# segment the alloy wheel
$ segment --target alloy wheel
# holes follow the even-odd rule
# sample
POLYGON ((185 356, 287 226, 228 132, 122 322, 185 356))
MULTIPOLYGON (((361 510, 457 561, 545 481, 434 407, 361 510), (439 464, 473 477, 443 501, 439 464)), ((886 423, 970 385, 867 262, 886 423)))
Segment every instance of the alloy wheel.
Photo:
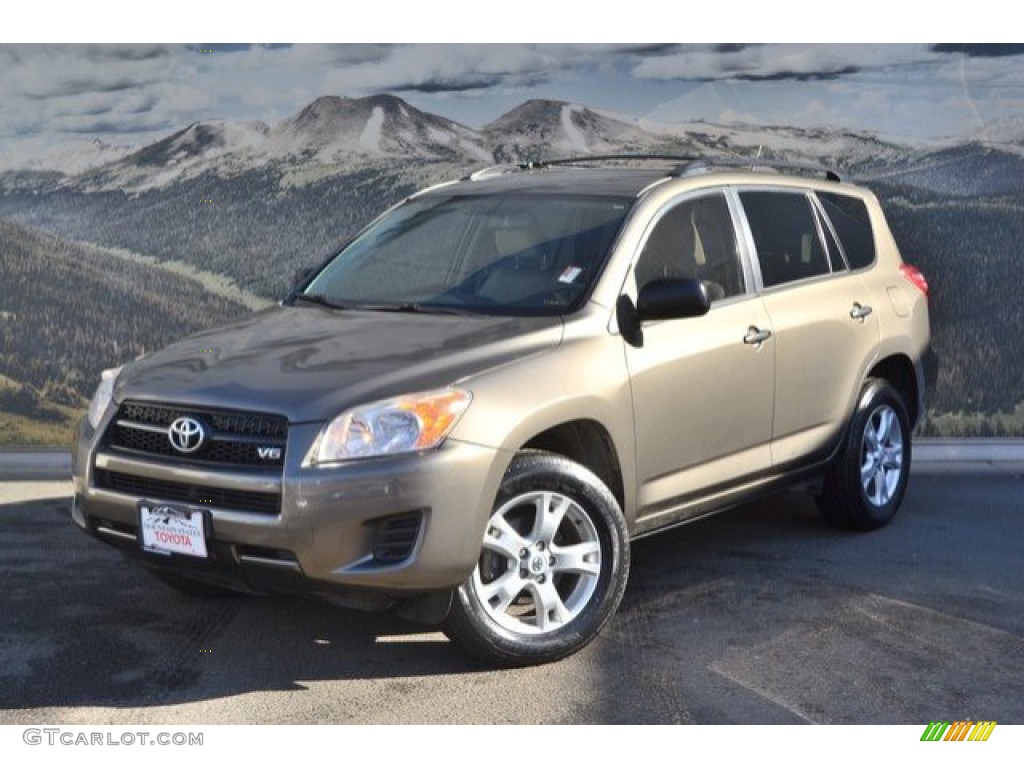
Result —
POLYGON ((472 586, 488 618, 500 627, 519 634, 536 635, 555 631, 574 620, 586 607, 597 587, 601 568, 602 553, 597 528, 585 510, 569 496, 553 491, 533 491, 513 497, 495 511, 489 521, 483 541, 483 553, 472 578, 472 586))
POLYGON ((890 405, 882 404, 872 411, 865 425, 862 442, 860 475, 862 488, 867 499, 877 507, 882 507, 892 499, 899 486, 903 471, 903 433, 898 416, 890 405))

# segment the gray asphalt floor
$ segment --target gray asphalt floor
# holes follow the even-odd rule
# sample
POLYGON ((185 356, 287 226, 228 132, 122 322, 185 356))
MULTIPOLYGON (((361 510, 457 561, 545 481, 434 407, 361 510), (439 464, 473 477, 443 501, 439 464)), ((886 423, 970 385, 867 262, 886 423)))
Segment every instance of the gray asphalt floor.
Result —
POLYGON ((985 719, 1024 724, 1024 572, 1019 547, 1024 538, 1024 476, 1021 466, 983 462, 978 471, 951 471, 952 464, 917 466, 903 508, 890 526, 870 534, 841 533, 823 526, 809 497, 792 491, 634 544, 630 585, 618 615, 598 640, 574 657, 546 667, 511 671, 489 670, 467 659, 440 632, 383 615, 361 614, 310 601, 282 598, 243 598, 204 602, 184 598, 100 543, 81 534, 69 520, 68 482, 0 482, 0 616, 0 724, 77 723, 885 723, 924 724, 937 719, 985 719))

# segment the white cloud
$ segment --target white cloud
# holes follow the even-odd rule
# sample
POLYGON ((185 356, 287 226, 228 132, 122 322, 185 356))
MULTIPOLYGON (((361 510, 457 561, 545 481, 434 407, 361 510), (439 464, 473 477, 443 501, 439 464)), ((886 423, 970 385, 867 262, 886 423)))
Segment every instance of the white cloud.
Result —
POLYGON ((402 87, 438 91, 493 87, 500 84, 515 84, 524 79, 544 79, 565 66, 557 51, 522 45, 493 45, 472 44, 453 46, 413 45, 394 47, 385 58, 359 63, 343 63, 332 70, 325 81, 331 92, 350 93, 402 87))
POLYGON ((193 121, 211 118, 281 120, 321 94, 356 95, 396 89, 420 106, 460 120, 464 114, 493 114, 518 102, 538 95, 582 102, 633 113, 651 110, 650 117, 664 121, 700 118, 869 128, 885 132, 941 134, 973 129, 980 123, 1024 112, 1024 56, 979 57, 936 52, 923 45, 832 45, 686 46, 481 44, 333 45, 310 44, 286 47, 255 47, 205 53, 195 47, 156 45, 0 46, 0 145, 31 137, 35 143, 59 142, 71 134, 122 135, 140 142, 193 121))
POLYGON ((865 69, 879 69, 931 61, 940 55, 929 52, 924 45, 814 45, 768 44, 722 49, 716 46, 694 46, 674 54, 644 58, 632 69, 635 77, 659 80, 771 79, 779 77, 827 78, 865 69))

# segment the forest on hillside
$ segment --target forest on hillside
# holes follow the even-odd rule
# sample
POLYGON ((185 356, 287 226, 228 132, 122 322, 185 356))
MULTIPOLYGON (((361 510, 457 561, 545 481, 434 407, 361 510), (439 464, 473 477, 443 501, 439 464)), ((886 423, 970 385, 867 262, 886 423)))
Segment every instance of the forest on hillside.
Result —
MULTIPOLYGON (((115 191, 94 192, 58 185, 47 190, 10 188, 0 196, 0 214, 63 238, 93 242, 169 260, 180 260, 229 277, 241 286, 271 299, 283 296, 296 269, 315 264, 385 208, 430 183, 459 177, 465 170, 445 161, 384 159, 323 178, 289 179, 276 168, 251 169, 227 179, 210 171, 186 183, 134 195, 115 191)), ((1019 300, 1019 248, 1024 239, 1024 206, 1017 181, 1001 181, 994 167, 1011 176, 1024 165, 1019 157, 967 148, 958 155, 946 153, 932 161, 887 169, 867 181, 879 196, 905 259, 923 270, 930 283, 933 339, 940 358, 939 383, 930 398, 925 433, 973 436, 1024 434, 1024 309, 1019 300)), ((100 368, 242 312, 241 307, 206 293, 199 284, 143 265, 112 264, 111 256, 7 222, 0 225, 0 374, 64 403, 89 394, 100 368)))
POLYGON ((344 175, 290 186, 275 169, 252 169, 228 179, 210 171, 187 183, 130 196, 117 190, 88 193, 61 187, 39 194, 32 193, 0 195, 0 215, 61 237, 120 248, 165 260, 179 260, 233 279, 241 288, 269 298, 281 298, 295 269, 317 264, 334 248, 391 205, 428 184, 458 175, 459 171, 445 163, 391 161, 355 168, 344 175))
POLYGON ((209 293, 199 282, 147 265, 130 262, 91 247, 69 243, 55 237, 0 219, 0 410, 44 421, 63 418, 64 411, 57 406, 81 408, 96 385, 101 370, 134 358, 202 328, 231 319, 247 311, 242 306, 209 293))
POLYGON ((973 414, 973 418, 945 419, 924 427, 928 434, 954 434, 964 436, 999 436, 1024 433, 1024 422, 1013 412, 1024 403, 1024 305, 1019 299, 1020 269, 1019 244, 1024 242, 1024 202, 1013 196, 951 198, 915 188, 875 185, 904 260, 920 268, 929 280, 933 345, 940 359, 939 381, 928 402, 932 415, 973 414))

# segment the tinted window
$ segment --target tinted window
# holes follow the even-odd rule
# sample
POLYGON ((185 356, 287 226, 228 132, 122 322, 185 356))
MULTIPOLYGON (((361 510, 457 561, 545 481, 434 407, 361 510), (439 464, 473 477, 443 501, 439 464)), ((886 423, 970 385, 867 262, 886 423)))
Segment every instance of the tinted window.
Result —
POLYGON ((867 207, 861 199, 833 193, 817 193, 826 213, 833 225, 852 269, 862 268, 870 265, 875 260, 875 244, 867 207))
POLYGON ((740 192, 740 195, 753 236, 765 288, 830 273, 830 267, 820 240, 810 200, 803 193, 771 192, 740 192))
POLYGON ((711 301, 743 293, 743 285, 734 228, 728 206, 723 196, 715 195, 684 202, 672 208, 659 219, 647 240, 635 269, 635 277, 638 289, 652 280, 665 277, 698 279, 705 282, 711 301))
POLYGON ((456 309, 496 314, 559 314, 575 310, 583 301, 600 271, 629 207, 629 200, 547 195, 447 197, 431 194, 405 203, 371 226, 331 261, 303 292, 347 306, 370 308, 389 308, 415 305, 417 309, 456 309))

